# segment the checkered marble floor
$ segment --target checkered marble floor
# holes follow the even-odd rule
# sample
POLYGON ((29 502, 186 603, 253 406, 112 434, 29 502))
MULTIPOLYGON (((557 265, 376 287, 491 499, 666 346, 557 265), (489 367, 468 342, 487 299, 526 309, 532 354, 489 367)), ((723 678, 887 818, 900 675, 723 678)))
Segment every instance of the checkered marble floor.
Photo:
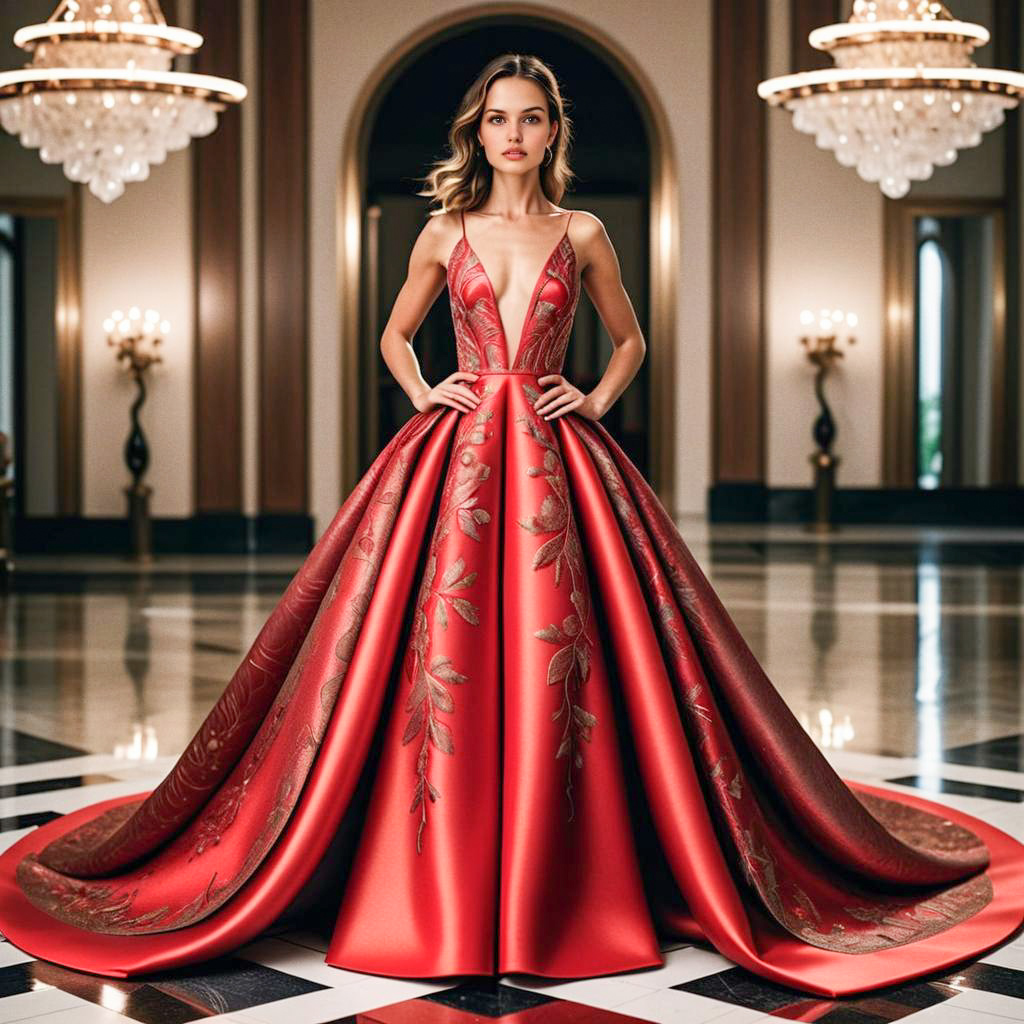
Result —
MULTIPOLYGON (((469 1024, 485 1020, 567 1024, 625 1024, 636 1021, 737 1024, 784 1019, 846 1024, 905 1021, 915 1024, 992 1024, 1000 1020, 1024 1021, 1024 933, 958 970, 859 996, 836 1000, 819 999, 761 980, 710 949, 686 944, 665 945, 665 966, 592 979, 562 982, 522 975, 423 982, 382 977, 328 967, 323 961, 326 937, 291 931, 264 937, 226 957, 189 968, 121 981, 69 970, 26 955, 7 941, 0 942, 0 1022, 39 1021, 48 1024, 183 1024, 197 1020, 243 1024, 373 1024, 469 1024)), ((0 767, 0 850, 43 822, 97 800, 152 788, 173 764, 173 757, 135 764, 114 756, 88 755, 67 746, 11 730, 0 730, 8 767, 0 767)), ((942 763, 840 751, 828 755, 842 776, 893 788, 909 787, 938 801, 970 812, 1024 841, 1024 735, 1013 735, 944 751, 942 763)))

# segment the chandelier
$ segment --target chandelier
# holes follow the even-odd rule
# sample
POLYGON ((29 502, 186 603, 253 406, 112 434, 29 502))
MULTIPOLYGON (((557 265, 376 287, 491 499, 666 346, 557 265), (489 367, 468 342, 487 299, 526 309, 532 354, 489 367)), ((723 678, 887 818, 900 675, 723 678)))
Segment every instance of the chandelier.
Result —
POLYGON ((991 38, 984 26, 956 20, 942 3, 931 0, 855 0, 850 21, 818 28, 807 37, 814 48, 831 53, 836 67, 781 76, 760 82, 757 93, 773 106, 782 105, 792 112, 794 128, 815 136, 818 147, 833 150, 842 166, 855 167, 864 181, 879 182, 884 194, 896 200, 907 194, 913 181, 929 179, 935 167, 953 164, 960 149, 979 145, 984 133, 1003 124, 1005 111, 1016 107, 1024 90, 1024 73, 975 66, 970 53, 991 38))
POLYGON ((168 152, 185 148, 193 137, 209 135, 217 126, 216 112, 245 98, 248 90, 237 81, 206 75, 171 71, 174 56, 192 54, 204 44, 201 34, 167 25, 157 0, 61 0, 48 22, 22 28, 14 34, 14 44, 32 54, 32 61, 20 70, 0 73, 0 125, 28 147, 37 148, 44 163, 61 163, 69 180, 85 183, 96 197, 108 204, 124 193, 125 183, 147 179, 151 165, 164 162, 168 152))

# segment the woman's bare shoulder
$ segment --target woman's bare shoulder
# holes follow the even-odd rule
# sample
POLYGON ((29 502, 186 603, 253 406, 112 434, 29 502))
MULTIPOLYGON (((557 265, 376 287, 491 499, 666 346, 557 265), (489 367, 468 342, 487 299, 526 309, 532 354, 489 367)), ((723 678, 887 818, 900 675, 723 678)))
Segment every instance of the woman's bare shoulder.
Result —
POLYGON ((587 210, 579 209, 574 209, 570 211, 573 215, 570 228, 582 238, 590 235, 599 233, 604 230, 603 223, 595 214, 587 210))
POLYGON ((450 254, 462 231, 460 213, 456 211, 439 211, 429 215, 416 243, 425 247, 440 264, 446 266, 450 254))
POLYGON ((578 209, 573 211, 573 216, 569 225, 570 239, 584 269, 591 260, 593 255, 608 238, 602 221, 595 214, 586 210, 578 209))

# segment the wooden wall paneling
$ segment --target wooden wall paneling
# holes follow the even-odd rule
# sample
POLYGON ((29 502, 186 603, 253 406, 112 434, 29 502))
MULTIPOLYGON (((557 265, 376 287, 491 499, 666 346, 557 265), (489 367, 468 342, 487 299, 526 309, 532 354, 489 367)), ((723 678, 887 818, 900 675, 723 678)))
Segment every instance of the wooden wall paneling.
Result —
MULTIPOLYGON (((231 104, 218 115, 218 127, 212 135, 194 140, 195 348, 194 371, 194 423, 195 513, 241 513, 243 500, 242 458, 241 325, 241 254, 242 180, 241 109, 231 104)), ((195 71, 241 79, 239 0, 196 0, 195 28, 206 40, 193 59, 195 71)))
MULTIPOLYGON (((1004 410, 1004 436, 1003 461, 993 479, 1005 486, 1019 486, 1023 484, 1018 467, 1023 416, 1020 406, 1020 376, 1024 369, 1022 355, 1021 263, 1020 228, 1022 213, 1021 190, 1021 118, 1024 114, 1019 107, 1016 112, 1010 112, 1002 129, 1004 137, 1005 268, 1006 272, 1005 313, 1006 348, 1004 410)), ((1019 68, 1024 17, 1020 3, 998 3, 994 5, 995 13, 996 67, 1019 68)))
POLYGON ((791 30, 789 71, 798 71, 811 70, 834 67, 834 61, 828 53, 814 48, 808 43, 808 36, 811 31, 822 26, 840 22, 842 5, 840 0, 791 0, 791 30))
POLYGON ((261 0, 259 13, 260 123, 259 133, 260 319, 259 459, 260 463, 259 504, 263 514, 306 514, 308 503, 307 419, 308 415, 307 207, 308 127, 308 0, 261 0))
MULTIPOLYGON (((58 395, 56 489, 57 516, 64 520, 81 515, 82 491, 82 395, 83 387, 81 297, 82 184, 72 183, 63 197, 0 196, 0 210, 15 217, 48 217, 56 221, 56 255, 55 355, 58 395)), ((15 516, 21 517, 25 492, 19 487, 15 492, 15 516)), ((23 459, 17 451, 11 451, 16 472, 23 459)), ((22 529, 30 519, 21 519, 22 529)))
POLYGON ((767 3, 744 0, 720 0, 715 6, 714 39, 714 186, 712 416, 714 482, 763 483, 765 472, 765 351, 764 306, 766 202, 766 120, 768 105, 756 94, 757 83, 766 77, 767 3))

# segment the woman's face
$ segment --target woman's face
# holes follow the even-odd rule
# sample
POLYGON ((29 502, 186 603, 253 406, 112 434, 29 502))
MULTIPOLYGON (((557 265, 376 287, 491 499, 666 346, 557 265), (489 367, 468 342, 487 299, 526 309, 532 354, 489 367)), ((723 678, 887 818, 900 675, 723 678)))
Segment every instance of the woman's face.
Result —
POLYGON ((524 173, 542 164, 546 158, 545 147, 553 142, 557 131, 557 123, 549 120, 545 94, 538 84, 530 80, 506 76, 493 82, 487 92, 478 133, 479 141, 484 148, 487 159, 494 168, 509 173, 524 173))

